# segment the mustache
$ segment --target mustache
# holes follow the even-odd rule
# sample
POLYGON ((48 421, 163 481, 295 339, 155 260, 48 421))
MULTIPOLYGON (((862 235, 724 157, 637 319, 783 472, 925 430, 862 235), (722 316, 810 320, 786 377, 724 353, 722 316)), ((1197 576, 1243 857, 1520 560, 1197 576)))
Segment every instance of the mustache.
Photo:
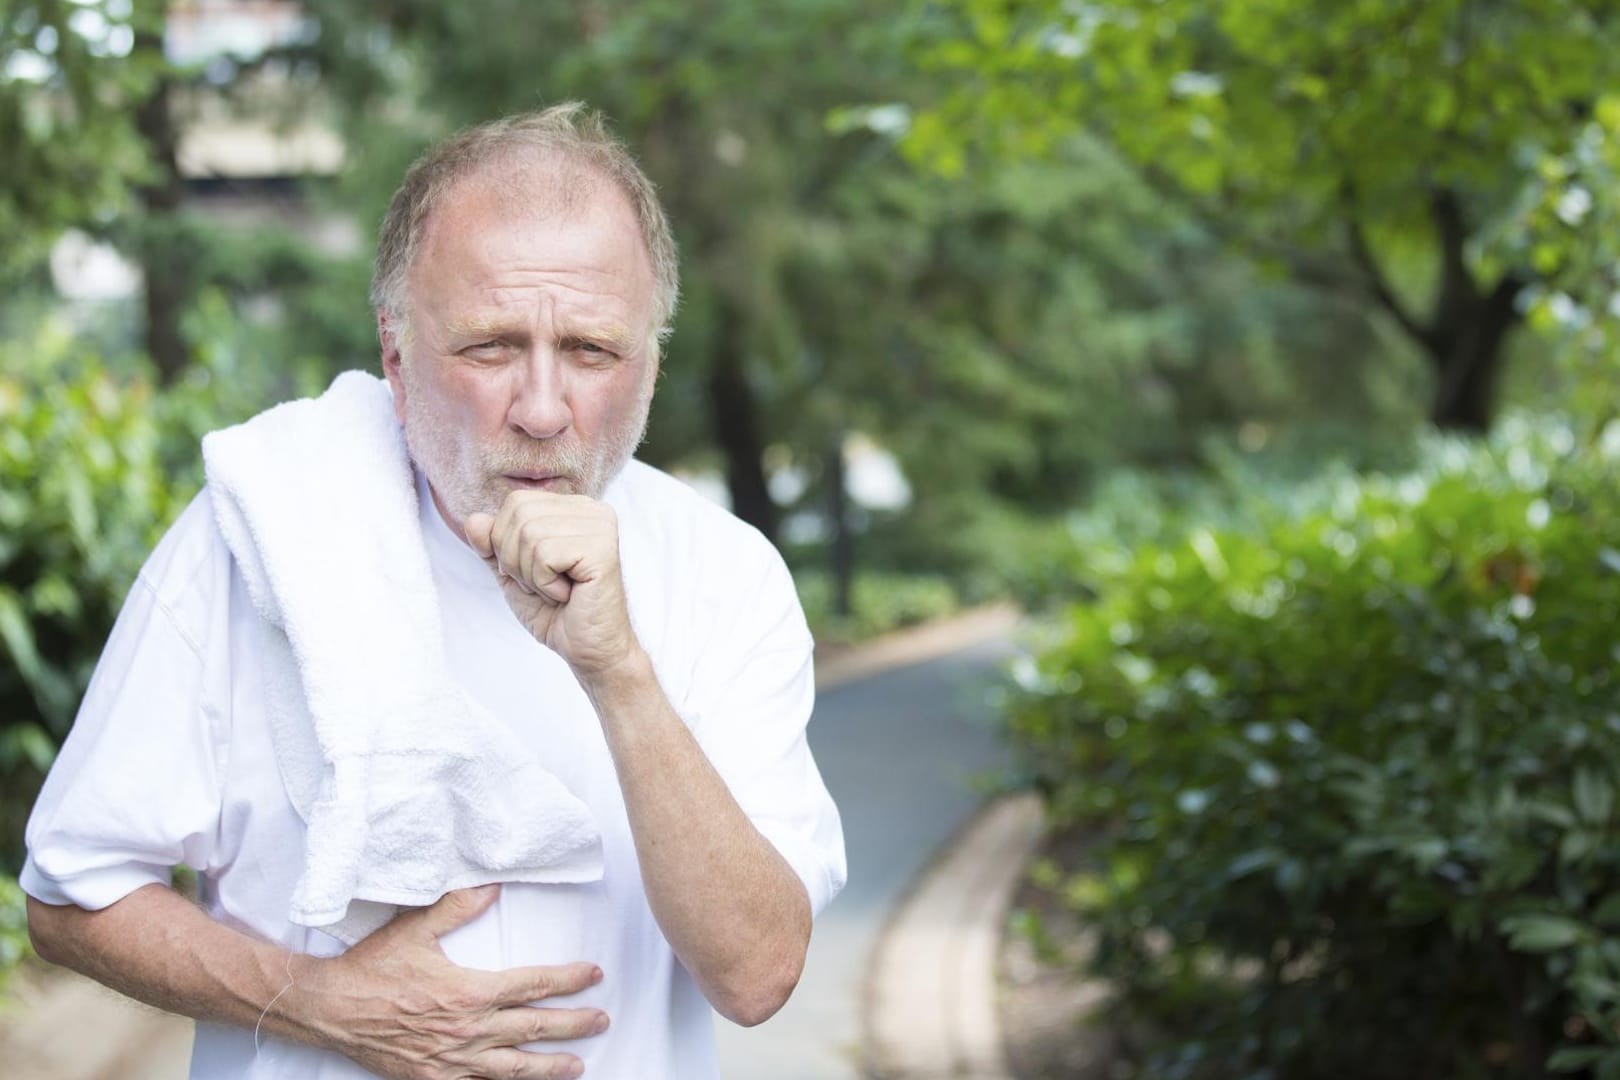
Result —
POLYGON ((552 445, 533 443, 491 447, 482 456, 482 463, 489 472, 503 474, 538 474, 579 477, 588 467, 588 455, 577 441, 552 445))

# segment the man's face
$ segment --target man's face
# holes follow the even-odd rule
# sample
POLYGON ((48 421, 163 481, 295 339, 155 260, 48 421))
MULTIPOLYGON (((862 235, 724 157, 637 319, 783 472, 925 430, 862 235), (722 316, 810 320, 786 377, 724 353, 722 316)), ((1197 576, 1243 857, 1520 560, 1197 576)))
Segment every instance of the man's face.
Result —
POLYGON ((430 220, 409 277, 409 329, 382 324, 383 360, 412 457, 428 477, 441 513, 458 534, 467 515, 476 511, 495 512, 511 491, 522 486, 598 497, 632 454, 645 428, 658 363, 652 324, 653 275, 633 212, 616 190, 603 181, 559 210, 475 178, 452 190, 430 220))

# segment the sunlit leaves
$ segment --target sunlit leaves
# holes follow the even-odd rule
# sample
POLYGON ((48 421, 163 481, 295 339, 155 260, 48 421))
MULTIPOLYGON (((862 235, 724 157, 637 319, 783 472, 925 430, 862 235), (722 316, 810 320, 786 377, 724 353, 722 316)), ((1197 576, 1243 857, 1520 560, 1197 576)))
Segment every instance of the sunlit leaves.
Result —
POLYGON ((1026 677, 1009 725, 1058 822, 1093 830, 1101 841, 1076 870, 1088 884, 1087 921, 1102 934, 1096 971, 1116 981, 1126 1018, 1152 1017, 1166 1038, 1141 1075, 1167 1075, 1199 1056, 1180 1076, 1342 1076, 1351 1054, 1361 1075, 1472 1075, 1497 1053, 1519 1057, 1533 1070, 1564 1039, 1555 1068, 1620 1058, 1620 735, 1613 626, 1620 618, 1620 579, 1612 570, 1620 523, 1611 494, 1615 453, 1582 448, 1571 425, 1510 419, 1487 447, 1433 441, 1416 471, 1391 476, 1330 474, 1300 487, 1235 469, 1217 494, 1156 498, 1152 485, 1120 486, 1078 529, 1070 569, 1088 598, 1066 612, 1065 635, 1026 677), (1505 997, 1477 978, 1488 968, 1517 987, 1505 997), (1110 875, 1116 859, 1133 873, 1110 875))
MULTIPOLYGON (((1049 156, 1080 132, 1102 135, 1156 187, 1184 201, 1227 235, 1308 283, 1367 295, 1448 372, 1494 371, 1497 344, 1461 360, 1449 344, 1504 316, 1468 307, 1502 284, 1510 288, 1509 323, 1523 313, 1611 376, 1598 357, 1613 350, 1614 226, 1620 207, 1606 101, 1620 81, 1620 8, 1603 0, 1354 0, 1107 0, 1079 5, 1055 0, 952 0, 928 5, 914 48, 920 64, 954 73, 956 84, 917 118, 905 145, 917 160, 953 174, 1013 157, 1049 156)), ((1463 410, 1437 395, 1435 419, 1474 427, 1485 419, 1478 405, 1463 410)), ((1586 391, 1601 378, 1591 375, 1574 388, 1586 391)))
POLYGON ((40 260, 62 227, 104 225, 130 205, 131 185, 150 176, 149 154, 136 129, 135 110, 150 92, 163 61, 133 48, 136 30, 160 26, 163 6, 151 0, 71 3, 42 0, 11 0, 0 7, 0 147, 0 233, 9 239, 0 255, 0 275, 12 274, 40 260))

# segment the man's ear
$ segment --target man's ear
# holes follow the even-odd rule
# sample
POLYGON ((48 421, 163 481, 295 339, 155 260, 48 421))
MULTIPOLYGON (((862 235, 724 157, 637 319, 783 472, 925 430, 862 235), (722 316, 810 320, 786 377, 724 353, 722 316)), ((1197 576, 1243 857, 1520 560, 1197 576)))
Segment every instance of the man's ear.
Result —
POLYGON ((403 329, 399 320, 378 309, 376 317, 383 373, 392 389, 396 416, 401 424, 405 423, 406 390, 402 372, 401 338, 403 329))

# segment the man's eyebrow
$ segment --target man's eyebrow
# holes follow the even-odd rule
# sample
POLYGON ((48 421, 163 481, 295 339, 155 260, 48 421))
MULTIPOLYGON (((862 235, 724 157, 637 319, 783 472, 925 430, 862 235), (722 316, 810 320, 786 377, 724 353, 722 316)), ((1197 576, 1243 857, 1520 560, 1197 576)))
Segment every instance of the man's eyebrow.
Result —
POLYGON ((444 329, 448 334, 458 337, 476 337, 487 336, 499 333, 501 329, 498 321, 487 316, 476 316, 452 317, 445 320, 444 329))
MULTIPOLYGON (((594 341, 607 346, 620 353, 628 353, 640 345, 641 339, 623 324, 616 321, 604 324, 569 326, 563 327, 560 336, 570 342, 594 341)), ((509 332, 500 319, 485 315, 450 316, 444 320, 443 329, 448 336, 456 338, 476 338, 497 337, 509 332)))
POLYGON ((587 327, 569 327, 560 335, 567 341, 595 341, 612 347, 615 351, 627 352, 635 348, 638 343, 637 336, 621 323, 616 322, 587 327))

